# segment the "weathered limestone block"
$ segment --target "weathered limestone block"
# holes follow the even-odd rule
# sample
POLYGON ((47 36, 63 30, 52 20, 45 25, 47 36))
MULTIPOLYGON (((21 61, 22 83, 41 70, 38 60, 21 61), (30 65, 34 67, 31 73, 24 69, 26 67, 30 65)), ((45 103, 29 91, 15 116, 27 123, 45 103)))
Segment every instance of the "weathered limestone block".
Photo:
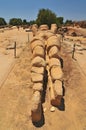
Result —
POLYGON ((43 83, 43 75, 42 74, 34 73, 32 71, 31 75, 31 79, 33 83, 38 83, 39 82, 43 83))
POLYGON ((57 58, 50 58, 49 61, 49 66, 50 70, 53 66, 60 66, 61 68, 61 64, 59 59, 57 58))
POLYGON ((57 24, 51 24, 51 30, 55 35, 57 32, 57 24))
POLYGON ((33 90, 36 91, 41 91, 39 92, 43 91, 43 84, 41 83, 36 83, 34 84, 33 85, 33 90))
POLYGON ((50 71, 52 80, 55 80, 53 81, 60 79, 64 78, 63 77, 63 73, 62 70, 60 66, 53 66, 50 71))
POLYGON ((30 42, 31 50, 33 51, 36 46, 40 46, 44 48, 45 48, 45 42, 44 44, 43 40, 41 40, 36 37, 30 42))
POLYGON ((45 67, 46 65, 46 63, 44 59, 38 56, 36 57, 32 60, 31 65, 37 67, 45 67))
POLYGON ((61 44, 59 38, 56 38, 58 37, 54 35, 54 36, 49 37, 47 40, 47 52, 49 52, 50 48, 54 46, 57 46, 60 51, 61 44))
POLYGON ((62 41, 62 35, 61 34, 57 34, 57 36, 60 41, 61 43, 62 41))
POLYGON ((33 24, 31 29, 33 33, 33 36, 35 36, 38 30, 38 25, 37 24, 33 24))
POLYGON ((33 57, 39 56, 44 58, 45 54, 45 49, 44 51, 43 47, 39 46, 36 46, 33 51, 32 57, 35 58, 33 57))
POLYGON ((32 66, 31 68, 31 72, 42 74, 44 74, 44 67, 38 67, 32 66))
POLYGON ((46 40, 51 37, 55 35, 49 30, 47 30, 46 32, 45 30, 46 40))
POLYGON ((39 91, 35 91, 32 98, 32 103, 31 112, 32 122, 39 122, 40 121, 42 117, 41 118, 42 114, 41 101, 41 95, 39 91))
POLYGON ((39 30, 44 31, 44 30, 48 30, 49 28, 47 24, 42 24, 44 25, 40 25, 39 30))
POLYGON ((54 46, 50 48, 49 52, 48 56, 49 54, 49 58, 55 57, 54 58, 58 56, 59 50, 57 46, 54 46))
POLYGON ((62 85, 62 81, 58 80, 55 80, 54 85, 53 83, 53 87, 55 92, 55 97, 59 96, 57 95, 62 95, 63 97, 63 90, 62 85))
POLYGON ((33 94, 32 98, 31 102, 32 100, 31 104, 32 102, 32 108, 31 109, 32 111, 36 111, 38 108, 38 106, 41 102, 41 95, 39 91, 35 91, 33 94))
POLYGON ((38 31, 37 33, 37 37, 41 38, 42 40, 46 42, 46 40, 50 37, 55 35, 49 30, 45 30, 43 31, 38 31))
POLYGON ((45 35, 46 37, 45 32, 46 31, 40 31, 40 29, 37 33, 37 37, 41 38, 44 42, 45 39, 45 35))

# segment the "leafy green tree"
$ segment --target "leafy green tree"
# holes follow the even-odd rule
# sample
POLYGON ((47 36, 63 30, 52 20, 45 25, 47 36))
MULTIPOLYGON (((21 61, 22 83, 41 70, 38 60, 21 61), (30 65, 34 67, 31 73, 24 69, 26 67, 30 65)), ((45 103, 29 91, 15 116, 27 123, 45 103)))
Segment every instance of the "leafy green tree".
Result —
POLYGON ((14 26, 19 25, 17 26, 22 25, 22 20, 19 18, 12 18, 11 20, 10 18, 9 24, 14 26))
POLYGON ((25 18, 22 23, 24 24, 22 25, 27 25, 27 20, 25 18))
POLYGON ((57 17, 57 18, 56 22, 58 26, 61 26, 63 23, 64 18, 62 17, 57 17))
POLYGON ((52 10, 46 9, 40 9, 37 16, 36 22, 38 25, 45 24, 46 24, 50 27, 52 23, 56 23, 56 14, 51 11, 52 10))
POLYGON ((29 20, 29 25, 37 24, 36 23, 36 21, 35 20, 31 20, 30 22, 29 20))
POLYGON ((73 24, 73 21, 71 20, 66 20, 65 25, 69 25, 73 24))
POLYGON ((0 18, 0 26, 5 25, 7 24, 4 18, 0 18))

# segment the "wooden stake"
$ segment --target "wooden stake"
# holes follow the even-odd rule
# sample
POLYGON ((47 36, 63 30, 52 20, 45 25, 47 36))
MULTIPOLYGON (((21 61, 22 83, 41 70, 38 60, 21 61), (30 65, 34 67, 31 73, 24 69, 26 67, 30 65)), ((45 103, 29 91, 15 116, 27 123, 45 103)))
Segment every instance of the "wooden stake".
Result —
POLYGON ((74 59, 75 48, 76 44, 74 42, 72 54, 72 58, 74 59))
POLYGON ((16 58, 16 41, 14 44, 14 58, 16 58))
POLYGON ((29 41, 29 32, 28 34, 28 43, 29 41))

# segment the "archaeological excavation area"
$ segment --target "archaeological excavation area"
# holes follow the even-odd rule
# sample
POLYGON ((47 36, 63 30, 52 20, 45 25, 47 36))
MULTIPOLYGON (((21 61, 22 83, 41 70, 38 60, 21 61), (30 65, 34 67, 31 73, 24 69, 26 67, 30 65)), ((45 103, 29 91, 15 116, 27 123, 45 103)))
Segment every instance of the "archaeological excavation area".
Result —
MULTIPOLYGON (((23 29, 22 28, 18 29, 9 30, 9 32, 16 30, 15 33, 15 40, 19 34, 20 39, 17 38, 16 47, 17 45, 17 58, 13 57, 13 50, 5 50, 4 53, 0 52, 3 56, 7 57, 11 57, 13 62, 12 67, 9 63, 9 70, 6 75, 0 88, 0 130, 34 130, 38 129, 43 130, 85 130, 86 128, 86 112, 85 103, 86 93, 85 95, 86 87, 86 60, 85 62, 86 56, 86 38, 77 36, 76 37, 67 35, 67 33, 63 32, 62 33, 58 32, 58 28, 56 24, 52 24, 50 28, 45 24, 38 27, 35 23, 31 28, 23 29)), ((0 36, 4 35, 5 30, 2 35, 0 31, 0 36)), ((9 47, 7 45, 5 48, 9 47)), ((4 44, 4 39, 3 42, 4 44)), ((0 43, 1 45, 1 40, 0 43)))

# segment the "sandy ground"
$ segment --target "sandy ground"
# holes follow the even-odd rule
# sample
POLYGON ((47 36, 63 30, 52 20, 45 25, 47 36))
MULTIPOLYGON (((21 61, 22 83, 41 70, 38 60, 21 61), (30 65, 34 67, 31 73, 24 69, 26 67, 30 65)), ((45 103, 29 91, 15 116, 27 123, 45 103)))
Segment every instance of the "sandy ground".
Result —
POLYGON ((19 30, 15 27, 14 29, 8 30, 4 30, 4 32, 1 32, 0 35, 0 86, 2 85, 4 81, 7 77, 10 71, 15 63, 15 59, 16 61, 14 54, 14 49, 6 49, 9 48, 13 48, 14 46, 15 41, 16 43, 16 58, 18 58, 23 49, 24 47, 25 49, 25 47, 28 42, 28 41, 32 40, 29 38, 29 34, 31 38, 32 37, 30 33, 27 32, 21 28, 19 30))
MULTIPOLYGON (((21 55, 16 61, 16 63, 14 67, 8 76, 8 78, 0 89, 0 130, 37 130, 35 129, 44 130, 86 130, 86 106, 85 108, 86 102, 86 77, 84 73, 86 72, 85 67, 86 69, 86 53, 85 49, 84 49, 78 53, 76 51, 75 55, 75 59, 71 59, 71 52, 73 45, 73 41, 65 40, 62 44, 61 55, 64 64, 63 68, 64 76, 64 98, 62 102, 62 106, 60 108, 56 108, 55 112, 50 112, 50 108, 51 106, 49 100, 49 94, 46 90, 46 94, 45 101, 42 105, 44 110, 46 107, 46 111, 43 114, 43 120, 38 124, 33 124, 31 120, 31 99, 32 91, 30 77, 30 69, 31 53, 29 44, 27 44, 25 48, 22 50, 22 54, 21 55), (81 53, 82 51, 83 55, 81 53)), ((80 45, 81 48, 86 47, 86 45, 80 44, 81 46, 80 45)))

